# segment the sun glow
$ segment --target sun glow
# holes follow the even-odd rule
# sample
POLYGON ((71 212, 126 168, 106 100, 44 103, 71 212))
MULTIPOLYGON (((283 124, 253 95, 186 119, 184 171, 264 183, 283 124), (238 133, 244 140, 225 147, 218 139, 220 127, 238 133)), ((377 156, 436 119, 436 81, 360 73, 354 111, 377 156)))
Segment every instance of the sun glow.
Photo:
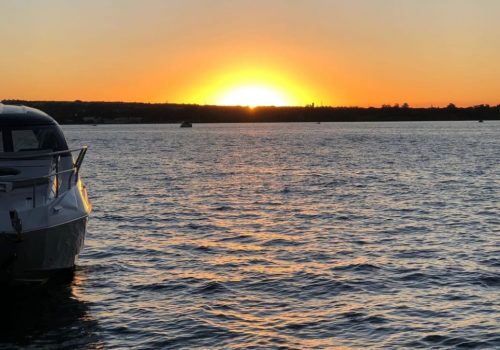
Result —
POLYGON ((287 106, 291 104, 291 102, 284 93, 271 87, 261 86, 256 85, 254 86, 243 86, 232 88, 222 93, 220 98, 216 101, 218 105, 237 106, 247 106, 253 108, 259 106, 287 106))
POLYGON ((283 66, 274 65, 265 67, 233 65, 228 64, 200 75, 197 86, 181 92, 180 96, 190 96, 189 102, 203 104, 230 106, 241 106, 253 108, 260 106, 299 106, 315 102, 317 94, 313 90, 308 83, 296 79, 297 74, 283 66))

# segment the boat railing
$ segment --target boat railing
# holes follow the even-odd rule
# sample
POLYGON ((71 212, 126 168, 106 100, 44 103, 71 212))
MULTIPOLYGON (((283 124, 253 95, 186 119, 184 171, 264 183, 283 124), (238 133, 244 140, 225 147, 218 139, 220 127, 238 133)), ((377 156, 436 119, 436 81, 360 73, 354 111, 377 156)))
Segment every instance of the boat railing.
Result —
POLYGON ((22 154, 24 152, 17 152, 13 154, 5 153, 0 153, 0 160, 5 159, 28 159, 45 158, 51 156, 59 156, 65 154, 70 154, 80 151, 78 152, 82 152, 84 149, 84 153, 86 153, 88 146, 85 145, 80 148, 71 149, 53 152, 40 153, 22 154))
POLYGON ((53 190, 55 198, 58 198, 60 193, 59 186, 60 188, 60 175, 69 174, 68 183, 68 191, 74 183, 77 184, 80 168, 88 148, 86 145, 80 148, 54 152, 32 154, 28 155, 0 155, 0 160, 5 159, 35 159, 40 158, 53 157, 55 165, 55 171, 45 175, 33 177, 21 178, 16 178, 8 181, 0 182, 0 192, 8 192, 12 190, 15 183, 31 183, 33 194, 32 203, 33 201, 33 208, 36 208, 36 189, 41 180, 54 178, 55 189, 53 190), (62 155, 76 153, 74 152, 79 152, 77 157, 70 169, 59 171, 60 161, 62 155), (74 176, 75 181, 72 180, 74 176))

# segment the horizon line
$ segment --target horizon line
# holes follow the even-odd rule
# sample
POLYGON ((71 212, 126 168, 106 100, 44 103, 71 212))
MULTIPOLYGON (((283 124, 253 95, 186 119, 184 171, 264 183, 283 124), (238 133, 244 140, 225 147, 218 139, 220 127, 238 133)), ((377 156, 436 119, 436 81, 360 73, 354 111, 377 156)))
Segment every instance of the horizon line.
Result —
POLYGON ((263 108, 328 108, 332 109, 341 108, 378 109, 391 108, 398 109, 435 109, 454 108, 461 109, 485 107, 490 108, 500 108, 500 103, 492 105, 485 103, 470 105, 458 105, 452 102, 451 102, 446 105, 432 105, 423 107, 421 106, 412 106, 406 103, 401 104, 397 103, 393 104, 382 104, 378 106, 334 105, 318 105, 314 103, 303 105, 280 105, 282 106, 270 105, 249 106, 241 105, 228 105, 206 104, 193 103, 171 102, 118 101, 120 100, 111 101, 101 100, 82 100, 78 99, 72 100, 38 100, 16 99, 2 99, 0 102, 4 104, 9 103, 21 102, 36 103, 108 103, 137 104, 160 105, 190 106, 203 107, 232 108, 244 108, 252 110, 263 108))

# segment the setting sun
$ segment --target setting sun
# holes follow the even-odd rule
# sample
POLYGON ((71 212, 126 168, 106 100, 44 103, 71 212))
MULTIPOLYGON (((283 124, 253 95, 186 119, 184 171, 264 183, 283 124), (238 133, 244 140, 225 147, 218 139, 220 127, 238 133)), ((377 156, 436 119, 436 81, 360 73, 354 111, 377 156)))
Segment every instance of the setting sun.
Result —
POLYGON ((229 90, 223 93, 221 98, 217 102, 218 105, 236 106, 247 106, 253 108, 257 106, 286 106, 291 104, 288 98, 281 92, 274 88, 262 86, 241 86, 229 90))
POLYGON ((296 106, 308 104, 322 97, 315 91, 308 82, 298 78, 295 72, 279 64, 266 64, 261 66, 255 62, 247 65, 227 64, 217 68, 205 75, 201 74, 198 80, 194 83, 192 88, 184 91, 180 91, 180 95, 190 96, 190 103, 217 105, 254 107, 261 106, 296 106))

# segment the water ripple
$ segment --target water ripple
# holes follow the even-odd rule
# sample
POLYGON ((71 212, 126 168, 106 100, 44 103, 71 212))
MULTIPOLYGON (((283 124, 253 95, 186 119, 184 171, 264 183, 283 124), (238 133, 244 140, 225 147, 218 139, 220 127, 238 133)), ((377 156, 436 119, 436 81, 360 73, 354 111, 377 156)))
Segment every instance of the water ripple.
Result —
POLYGON ((167 125, 141 125, 65 126, 71 145, 90 144, 83 171, 94 206, 85 247, 73 282, 35 296, 11 295, 2 299, 3 318, 12 322, 1 332, 0 347, 10 348, 269 349, 409 349, 420 348, 451 349, 500 348, 500 259, 500 241, 498 196, 500 192, 500 122, 404 123, 195 125, 190 131, 167 125))

